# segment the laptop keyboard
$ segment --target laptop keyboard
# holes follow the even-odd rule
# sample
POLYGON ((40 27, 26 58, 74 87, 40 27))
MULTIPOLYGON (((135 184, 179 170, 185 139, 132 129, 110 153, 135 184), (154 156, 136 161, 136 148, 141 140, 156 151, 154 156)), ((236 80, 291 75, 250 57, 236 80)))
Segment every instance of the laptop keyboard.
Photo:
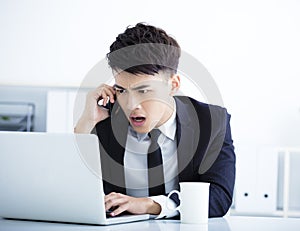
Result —
POLYGON ((106 218, 113 218, 123 216, 121 217, 132 216, 134 215, 130 213, 125 211, 125 212, 122 213, 116 216, 112 216, 110 215, 112 211, 106 211, 106 218))

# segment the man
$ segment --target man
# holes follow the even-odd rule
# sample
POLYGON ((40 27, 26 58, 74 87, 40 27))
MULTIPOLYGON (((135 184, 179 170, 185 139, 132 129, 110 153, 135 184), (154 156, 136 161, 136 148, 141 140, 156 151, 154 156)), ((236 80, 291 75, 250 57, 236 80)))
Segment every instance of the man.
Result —
POLYGON ((166 195, 172 190, 179 188, 179 182, 210 182, 209 217, 223 216, 228 210, 232 202, 232 197, 235 178, 235 155, 229 122, 230 116, 224 108, 202 103, 188 97, 180 96, 174 96, 180 86, 180 78, 177 71, 181 50, 177 42, 163 30, 146 24, 139 23, 118 36, 111 46, 107 57, 115 79, 115 86, 103 84, 88 94, 85 109, 75 128, 76 133, 95 133, 99 138, 102 168, 104 184, 106 209, 111 211, 112 217, 126 211, 135 214, 149 213, 158 215, 157 218, 166 217, 173 217, 177 215, 177 211, 167 209, 166 203, 174 207, 179 203, 178 198, 167 199, 166 195), (97 104, 102 98, 103 108, 97 104))

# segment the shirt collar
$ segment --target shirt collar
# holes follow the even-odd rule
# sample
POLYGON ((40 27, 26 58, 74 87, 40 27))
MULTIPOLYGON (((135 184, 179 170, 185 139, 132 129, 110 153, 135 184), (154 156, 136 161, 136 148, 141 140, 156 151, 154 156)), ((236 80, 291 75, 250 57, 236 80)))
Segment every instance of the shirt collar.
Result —
POLYGON ((174 99, 173 103, 174 109, 172 114, 170 118, 163 124, 159 127, 158 128, 165 136, 172 140, 176 139, 175 138, 176 130, 176 104, 174 99))

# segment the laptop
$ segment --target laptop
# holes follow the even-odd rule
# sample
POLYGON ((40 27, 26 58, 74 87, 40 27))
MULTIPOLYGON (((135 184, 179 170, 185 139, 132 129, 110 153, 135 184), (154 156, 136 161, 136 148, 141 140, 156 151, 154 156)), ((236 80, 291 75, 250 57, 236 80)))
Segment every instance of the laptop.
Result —
POLYGON ((150 219, 154 217, 147 214, 141 215, 122 215, 114 217, 108 217, 105 210, 104 201, 104 194, 102 181, 98 139, 96 135, 90 134, 54 133, 22 132, 0 132, 0 217, 6 218, 64 222, 105 225, 116 224, 150 219))

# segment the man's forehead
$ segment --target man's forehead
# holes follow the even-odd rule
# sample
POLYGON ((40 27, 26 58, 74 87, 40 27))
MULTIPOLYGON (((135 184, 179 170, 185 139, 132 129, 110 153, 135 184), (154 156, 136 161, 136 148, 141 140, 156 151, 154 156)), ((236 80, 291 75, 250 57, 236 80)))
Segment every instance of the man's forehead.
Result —
POLYGON ((126 89, 131 89, 136 90, 149 87, 161 87, 165 85, 162 79, 157 78, 151 79, 136 79, 134 80, 130 79, 116 78, 115 83, 116 83, 116 87, 120 87, 126 89))

